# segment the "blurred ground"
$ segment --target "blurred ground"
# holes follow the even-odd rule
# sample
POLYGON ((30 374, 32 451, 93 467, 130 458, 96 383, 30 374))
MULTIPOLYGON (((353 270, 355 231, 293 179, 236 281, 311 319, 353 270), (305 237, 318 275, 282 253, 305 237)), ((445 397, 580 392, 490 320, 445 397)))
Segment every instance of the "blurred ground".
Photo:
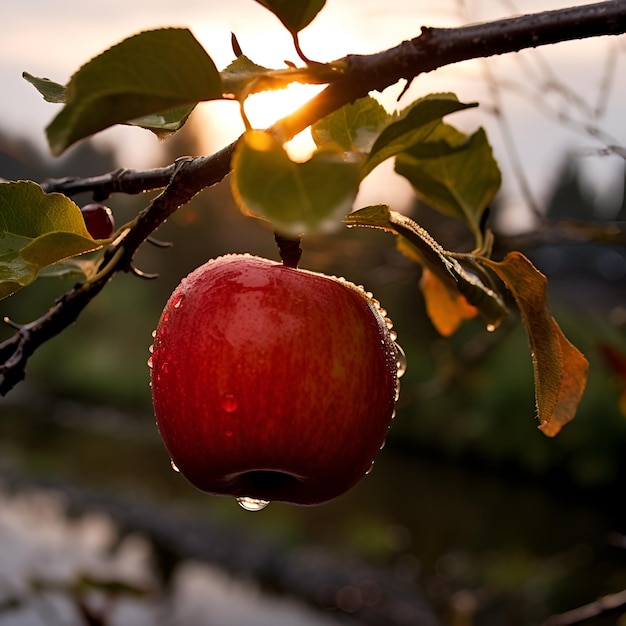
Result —
POLYGON ((81 615, 102 616, 107 626, 138 624, 201 626, 243 626, 251 623, 257 626, 330 626, 336 622, 292 599, 264 594, 254 581, 237 580, 220 569, 201 562, 187 561, 177 568, 165 593, 154 575, 152 547, 138 532, 121 538, 111 518, 102 513, 87 513, 68 519, 61 493, 47 490, 12 493, 2 490, 0 496, 0 625, 5 626, 48 626, 52 624, 81 624, 81 615))

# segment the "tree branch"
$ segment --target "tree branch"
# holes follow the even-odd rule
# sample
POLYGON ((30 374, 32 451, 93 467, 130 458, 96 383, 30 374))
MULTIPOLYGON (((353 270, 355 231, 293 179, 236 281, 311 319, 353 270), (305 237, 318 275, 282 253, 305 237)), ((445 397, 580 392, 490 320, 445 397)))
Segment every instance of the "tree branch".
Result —
MULTIPOLYGON (((292 137, 326 115, 346 104, 375 90, 381 91, 401 80, 411 81, 419 75, 462 61, 493 56, 571 40, 608 35, 618 35, 626 33, 626 0, 609 0, 599 3, 559 10, 550 11, 457 28, 422 28, 421 35, 387 50, 369 55, 350 55, 345 58, 347 69, 343 77, 327 87, 322 93, 279 122, 277 126, 285 137, 292 137)), ((118 170, 112 173, 86 178, 69 177, 49 180, 41 184, 46 192, 60 192, 69 196, 88 191, 100 193, 107 197, 112 193, 135 194, 164 187, 169 182, 176 165, 147 170, 118 170)), ((191 160, 198 165, 198 177, 213 167, 206 162, 207 157, 198 157, 191 160)), ((209 172, 209 181, 213 181, 213 173, 209 172)), ((235 148, 233 144, 224 150, 235 148)))
MULTIPOLYGON (((420 36, 388 50, 373 55, 351 55, 345 58, 347 69, 344 75, 297 111, 278 122, 273 129, 287 139, 344 105, 375 90, 379 91, 404 79, 408 84, 419 75, 460 61, 514 52, 524 49, 580 38, 626 33, 626 0, 610 0, 606 2, 450 29, 424 27, 420 36)), ((228 174, 236 142, 210 156, 180 160, 167 167, 141 171, 122 170, 89 178, 66 178, 46 181, 42 186, 46 192, 61 192, 69 196, 90 190, 96 199, 103 200, 112 193, 134 194, 153 189, 165 189, 138 216, 132 227, 115 241, 107 252, 97 277, 78 285, 62 296, 48 312, 38 319, 20 328, 13 337, 0 344, 0 394, 4 395, 24 377, 27 360, 37 347, 69 326, 116 272, 130 270, 133 255, 142 244, 171 214, 205 188, 216 184, 228 174)))
POLYGON ((403 79, 409 82, 421 74, 430 72, 445 66, 467 60, 488 57, 581 38, 623 34, 626 30, 626 0, 610 0, 596 4, 540 13, 457 28, 436 28, 424 27, 420 36, 388 50, 372 55, 351 55, 346 58, 349 68, 345 78, 332 84, 309 103, 279 124, 287 136, 291 136, 345 104, 365 95, 374 90, 381 91, 403 79))
POLYGON ((93 192, 95 201, 103 201, 115 193, 122 193, 130 195, 165 187, 168 183, 176 168, 176 163, 166 167, 142 171, 125 169, 119 169, 103 175, 82 178, 78 177, 68 177, 46 180, 40 185, 46 193, 57 192, 70 196, 85 192, 93 192))

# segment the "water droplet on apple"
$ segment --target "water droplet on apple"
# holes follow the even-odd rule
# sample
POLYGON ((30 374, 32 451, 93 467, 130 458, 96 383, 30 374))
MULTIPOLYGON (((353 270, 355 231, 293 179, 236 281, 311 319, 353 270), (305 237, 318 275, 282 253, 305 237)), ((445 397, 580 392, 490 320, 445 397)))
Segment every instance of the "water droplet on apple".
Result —
POLYGON ((177 466, 173 460, 170 460, 170 463, 172 468, 175 472, 180 473, 180 469, 177 466))
POLYGON ((154 346, 153 344, 149 346, 149 350, 150 354, 153 354, 154 350, 154 346))
POLYGON ((486 326, 486 330, 491 333, 492 332, 493 332, 498 328, 499 324, 498 324, 491 323, 486 326))
POLYGON ((173 299, 171 304, 172 308, 177 309, 181 308, 183 304, 183 298, 182 294, 179 294, 173 299))
POLYGON ((221 406, 224 411, 228 413, 232 413, 236 411, 239 406, 239 402, 237 398, 232 394, 224 394, 221 399, 221 406))
POLYGON ((153 366, 153 359, 152 355, 148 358, 147 363, 148 366, 151 370, 153 366))
POLYGON ((369 468, 368 469, 365 473, 366 476, 370 474, 373 470, 374 466, 374 461, 372 461, 369 468))
POLYGON ((397 333, 393 330, 390 327, 389 330, 389 335, 391 339, 391 340, 395 342, 397 338, 397 333))
POLYGON ((156 329, 154 330, 153 330, 151 334, 152 338, 155 338, 157 333, 156 329))
POLYGON ((394 346, 396 351, 397 369, 397 377, 400 378, 405 374, 407 367, 407 363, 406 356, 403 350, 399 344, 394 342, 394 346))
POLYGON ((237 500, 238 504, 245 510, 250 511, 258 511, 262 510, 270 504, 270 502, 265 500, 252 498, 248 497, 238 497, 237 500))
POLYGON ((396 387, 394 401, 394 403, 397 403, 399 399, 400 395, 400 387, 401 387, 399 382, 397 382, 396 387))

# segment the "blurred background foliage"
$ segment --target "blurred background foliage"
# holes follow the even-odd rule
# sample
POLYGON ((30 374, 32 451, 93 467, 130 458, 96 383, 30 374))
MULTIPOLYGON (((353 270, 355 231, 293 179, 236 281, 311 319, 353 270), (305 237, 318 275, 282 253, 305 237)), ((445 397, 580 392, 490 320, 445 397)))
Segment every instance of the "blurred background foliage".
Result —
MULTIPOLYGON (((531 360, 523 329, 514 316, 495 333, 487 333, 480 319, 470 322, 448 341, 438 336, 426 316, 419 287, 420 268, 396 251, 392 236, 369 230, 347 229, 334 235, 304 240, 302 267, 344 276, 372 291, 389 312, 409 361, 396 417, 374 472, 351 493, 326 506, 304 510, 275 504, 252 521, 256 529, 291 545, 312 540, 392 566, 398 576, 419 580, 443 615, 480 614, 516 615, 511 623, 529 623, 526 618, 565 609, 626 586, 626 559, 606 538, 626 532, 621 493, 626 475, 626 419, 617 401, 626 383, 602 356, 607 345, 626 354, 626 253, 623 248, 592 245, 543 245, 525 251, 549 278, 554 314, 567 335, 591 361, 589 385, 575 420, 554 439, 545 438, 535 427, 531 360)), ((238 213, 225 180, 178 211, 155 235, 174 247, 144 246, 137 258, 138 268, 161 276, 148 282, 127 274, 116 278, 68 331, 44 345, 30 361, 27 380, 0 402, 0 463, 36 475, 55 476, 119 493, 148 495, 171 503, 192 502, 196 510, 239 525, 249 523, 234 504, 194 492, 171 469, 155 429, 151 411, 147 361, 151 335, 165 301, 182 276, 210 258, 230 252, 245 252, 278 258, 271 231, 262 223, 238 213)), ((0 134, 0 176, 10 179, 96 174, 116 169, 115 155, 83 142, 61 161, 49 162, 26 145, 0 134)), ((563 168, 544 211, 550 219, 626 220, 625 199, 613 197, 610 215, 580 187, 575 158, 564 155, 563 168)), ((56 280, 40 281, 3 302, 1 312, 19 323, 32 320, 72 283, 56 280)), ((414 206, 411 215, 449 248, 463 249, 466 234, 425 207, 414 206)), ((162 163, 200 151, 192 123, 163 146, 162 163)), ((110 201, 118 226, 131 219, 149 198, 113 196, 110 201)), ((2 328, 0 339, 10 336, 10 328, 2 328)))

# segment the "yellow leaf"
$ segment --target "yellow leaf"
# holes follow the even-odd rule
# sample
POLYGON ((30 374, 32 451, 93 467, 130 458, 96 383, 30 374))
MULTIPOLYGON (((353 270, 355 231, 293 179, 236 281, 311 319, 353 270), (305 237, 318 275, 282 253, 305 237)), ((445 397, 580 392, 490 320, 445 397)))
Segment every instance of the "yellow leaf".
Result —
POLYGON ((544 421, 539 425, 539 429, 546 435, 551 437, 557 434, 564 425, 573 418, 583 393, 586 381, 588 366, 588 361, 580 352, 565 336, 555 320, 551 318, 552 325, 560 346, 562 366, 562 376, 559 387, 558 395, 551 419, 544 421))
POLYGON ((482 257, 481 262, 494 271, 505 283, 513 295, 519 308, 529 339, 534 370, 536 403, 541 432, 551 437, 557 434, 564 425, 573 419, 586 385, 588 362, 579 350, 569 342, 551 314, 547 294, 547 278, 524 256, 517 251, 508 254, 502 262, 495 262, 482 257))
POLYGON ((464 321, 476 317, 478 313, 478 309, 468 303, 464 296, 455 290, 451 290, 432 272, 428 268, 424 268, 420 284, 425 300, 427 312, 431 321, 439 333, 445 337, 452 335, 464 321))

